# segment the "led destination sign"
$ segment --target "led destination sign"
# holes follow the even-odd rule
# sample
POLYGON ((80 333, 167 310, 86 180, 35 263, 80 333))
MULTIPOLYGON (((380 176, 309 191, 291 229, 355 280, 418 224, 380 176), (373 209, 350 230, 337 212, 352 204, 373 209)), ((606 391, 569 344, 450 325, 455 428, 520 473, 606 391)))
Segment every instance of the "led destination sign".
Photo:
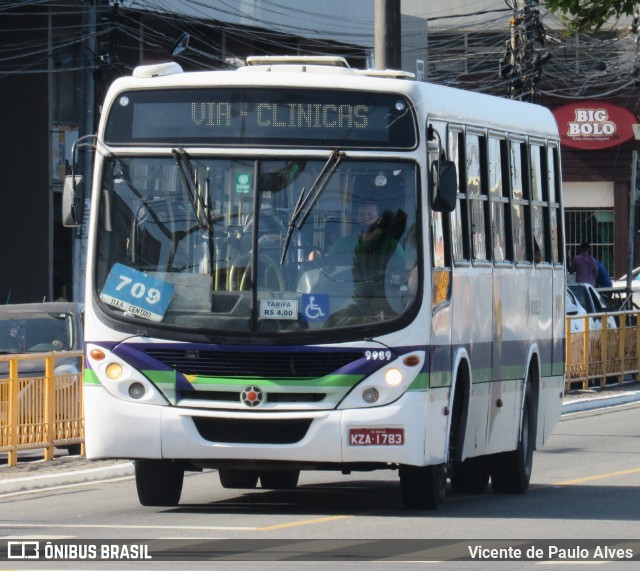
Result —
POLYGON ((108 144, 123 145, 133 144, 283 146, 386 148, 410 149, 416 146, 414 118, 409 102, 402 96, 395 94, 347 91, 284 89, 172 89, 170 90, 132 91, 121 94, 116 99, 109 114, 105 138, 108 144))

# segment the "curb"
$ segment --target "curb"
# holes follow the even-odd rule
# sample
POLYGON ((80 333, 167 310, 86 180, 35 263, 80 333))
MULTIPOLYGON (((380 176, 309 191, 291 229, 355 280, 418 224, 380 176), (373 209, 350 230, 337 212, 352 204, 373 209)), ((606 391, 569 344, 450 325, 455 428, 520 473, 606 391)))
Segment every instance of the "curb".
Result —
POLYGON ((8 479, 0 479, 0 495, 18 493, 31 490, 93 482, 104 480, 110 480, 125 477, 132 477, 134 474, 133 462, 124 462, 108 466, 78 470, 72 470, 64 472, 54 472, 46 474, 8 479))
POLYGON ((586 398, 574 401, 563 403, 561 415, 581 412, 630 403, 640 401, 640 391, 630 391, 616 394, 586 398))

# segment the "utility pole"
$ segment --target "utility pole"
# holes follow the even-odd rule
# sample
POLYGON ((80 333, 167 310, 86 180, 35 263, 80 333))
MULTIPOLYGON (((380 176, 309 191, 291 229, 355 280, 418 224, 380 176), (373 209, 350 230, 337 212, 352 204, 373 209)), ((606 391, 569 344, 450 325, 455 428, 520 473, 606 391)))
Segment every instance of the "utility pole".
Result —
MULTIPOLYGON (((632 174, 630 183, 629 202, 629 216, 628 241, 626 283, 627 300, 631 303, 632 297, 633 270, 635 266, 635 247, 638 229, 637 228, 636 211, 640 198, 640 158, 637 150, 632 150, 632 174)), ((631 25, 629 31, 632 35, 635 46, 635 62, 633 76, 635 79, 635 86, 640 88, 640 8, 637 8, 631 25)), ((634 135, 636 141, 640 140, 640 132, 637 125, 633 125, 634 135)), ((633 304, 629 303, 625 309, 632 310, 633 304)))
MULTIPOLYGON (((635 256, 636 226, 636 209, 640 193, 640 160, 638 156, 638 151, 632 150, 632 172, 629 199, 629 221, 628 244, 627 273, 626 287, 628 299, 631 300, 631 289, 633 278, 634 260, 635 256)), ((630 310, 634 307, 630 305, 626 308, 630 310)))
POLYGON ((512 4, 513 14, 509 21, 510 35, 503 58, 499 62, 499 75, 508 81, 507 91, 510 98, 525 101, 533 101, 535 97, 535 86, 541 78, 542 72, 542 67, 551 57, 549 53, 534 50, 534 43, 545 44, 545 33, 544 28, 539 20, 539 12, 536 8, 540 0, 511 0, 512 4))
POLYGON ((390 69, 401 69, 401 36, 400 13, 400 0, 376 0, 375 7, 375 22, 374 26, 375 36, 375 66, 377 70, 390 69))
MULTIPOLYGON (((96 3, 102 0, 89 0, 84 2, 83 19, 83 48, 85 65, 83 82, 82 101, 82 115, 79 136, 83 137, 94 133, 95 113, 95 77, 97 45, 97 10, 96 3)), ((73 301, 80 302, 84 301, 84 290, 87 249, 87 226, 84 221, 74 233, 73 248, 73 287, 72 297, 73 301)), ((87 144, 79 147, 81 158, 79 172, 83 174, 86 204, 90 198, 90 190, 92 185, 93 163, 93 154, 87 144)), ((85 207, 85 220, 88 213, 85 207)))

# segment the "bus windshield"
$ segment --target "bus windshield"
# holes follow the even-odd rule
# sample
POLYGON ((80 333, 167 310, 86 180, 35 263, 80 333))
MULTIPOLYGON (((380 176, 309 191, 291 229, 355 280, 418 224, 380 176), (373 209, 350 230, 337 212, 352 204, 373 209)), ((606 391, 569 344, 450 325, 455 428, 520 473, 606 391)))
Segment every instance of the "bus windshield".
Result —
POLYGON ((385 327, 408 312, 417 297, 418 264, 416 167, 412 161, 355 160, 335 154, 319 159, 300 158, 280 159, 214 158, 185 152, 181 147, 163 156, 112 156, 106 159, 102 180, 96 262, 95 285, 104 310, 118 316, 172 329, 199 330, 213 334, 267 335, 321 331, 339 328, 385 327))

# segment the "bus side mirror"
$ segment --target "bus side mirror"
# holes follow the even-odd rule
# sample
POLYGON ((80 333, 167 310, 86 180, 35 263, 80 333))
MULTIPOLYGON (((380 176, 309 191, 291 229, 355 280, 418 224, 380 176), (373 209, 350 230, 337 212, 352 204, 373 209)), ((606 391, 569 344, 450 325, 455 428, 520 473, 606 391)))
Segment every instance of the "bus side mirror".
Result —
POLYGON ((445 160, 432 161, 430 183, 431 197, 431 206, 434 211, 446 213, 452 212, 455 208, 457 195, 457 179, 456 166, 453 161, 445 160))
POLYGON ((83 177, 80 175, 70 175, 65 177, 62 201, 62 222, 64 227, 77 227, 81 225, 83 217, 83 208, 84 204, 83 189, 83 177))

